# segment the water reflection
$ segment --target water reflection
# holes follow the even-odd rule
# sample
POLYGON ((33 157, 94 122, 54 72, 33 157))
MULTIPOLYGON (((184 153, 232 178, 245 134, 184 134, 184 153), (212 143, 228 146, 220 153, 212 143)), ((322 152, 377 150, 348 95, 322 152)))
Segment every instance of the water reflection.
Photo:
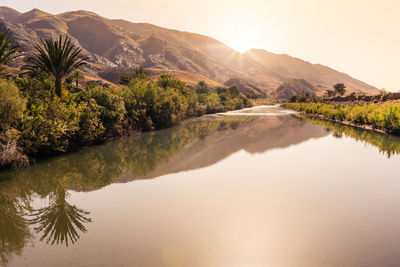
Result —
POLYGON ((321 137, 327 134, 322 128, 304 123, 288 116, 284 117, 210 116, 186 122, 177 127, 160 131, 148 133, 108 143, 102 146, 85 149, 79 152, 34 165, 28 169, 16 172, 4 172, 0 174, 0 197, 2 201, 0 205, 1 212, 0 225, 0 256, 3 264, 7 263, 13 253, 19 255, 22 249, 31 238, 32 234, 29 229, 29 224, 41 241, 45 240, 49 244, 63 244, 67 246, 78 241, 80 234, 87 232, 85 225, 91 221, 89 212, 68 203, 68 190, 79 191, 92 191, 116 182, 126 182, 138 179, 151 178, 166 174, 205 167, 216 163, 233 153, 243 149, 251 153, 258 153, 274 148, 285 147, 315 137, 321 137), (34 198, 48 199, 48 206, 36 209, 29 206, 34 198))
POLYGON ((67 202, 69 191, 87 192, 99 189, 112 183, 121 183, 141 179, 148 179, 168 174, 202 168, 215 164, 236 152, 243 150, 251 154, 261 153, 273 149, 279 149, 303 142, 312 138, 320 138, 330 134, 326 129, 334 130, 337 136, 345 135, 374 145, 389 156, 400 152, 400 142, 397 138, 355 128, 313 120, 309 122, 291 115, 271 116, 238 116, 210 116, 188 121, 179 126, 160 131, 143 134, 111 142, 101 146, 84 149, 77 153, 63 156, 34 165, 28 169, 16 172, 6 172, 0 173, 0 215, 0 258, 3 265, 7 264, 13 255, 19 255, 26 244, 34 237, 51 245, 70 245, 76 243, 82 234, 87 233, 87 224, 91 222, 90 212, 67 202), (39 208, 32 208, 31 203, 37 199, 47 200, 49 205, 39 208))
POLYGON ((0 195, 0 261, 0 265, 6 265, 14 254, 19 255, 21 254, 22 250, 28 242, 31 236, 27 222, 23 216, 23 212, 19 206, 16 202, 17 200, 10 199, 3 195, 0 195))
POLYGON ((91 213, 78 208, 74 205, 70 205, 66 200, 67 192, 63 189, 55 191, 54 196, 50 197, 51 204, 47 207, 38 209, 32 209, 30 215, 29 224, 34 225, 34 229, 37 234, 42 235, 39 241, 47 240, 47 243, 52 245, 57 244, 64 244, 68 246, 70 241, 73 245, 79 238, 79 231, 83 233, 87 232, 85 224, 92 221, 88 216, 91 213))
POLYGON ((391 135, 384 134, 377 132, 354 127, 349 126, 341 124, 310 118, 301 118, 306 121, 323 126, 329 131, 333 131, 333 136, 337 138, 342 138, 343 136, 352 138, 353 139, 373 146, 379 149, 380 152, 384 154, 389 158, 394 155, 400 154, 400 137, 391 135))

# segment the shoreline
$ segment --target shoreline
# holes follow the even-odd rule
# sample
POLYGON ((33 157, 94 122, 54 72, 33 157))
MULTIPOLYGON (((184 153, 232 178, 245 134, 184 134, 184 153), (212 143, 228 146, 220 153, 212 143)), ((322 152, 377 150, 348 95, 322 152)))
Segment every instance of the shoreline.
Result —
POLYGON ((356 123, 349 121, 343 121, 331 119, 323 115, 317 114, 308 113, 303 111, 297 111, 293 109, 289 109, 287 108, 285 109, 291 110, 297 112, 293 115, 298 116, 305 116, 310 118, 317 119, 334 123, 337 123, 366 130, 377 132, 383 134, 388 135, 399 136, 394 134, 389 133, 387 129, 383 128, 378 128, 373 126, 369 124, 364 124, 356 123))
MULTIPOLYGON (((94 143, 93 144, 80 146, 78 145, 72 147, 74 148, 68 151, 54 154, 45 156, 39 156, 34 158, 30 158, 30 163, 27 167, 43 162, 54 159, 60 156, 63 156, 74 153, 77 153, 82 150, 103 145, 108 142, 131 137, 139 135, 144 133, 160 131, 178 126, 179 125, 188 121, 198 119, 209 116, 217 115, 221 115, 225 113, 243 110, 246 110, 254 108, 260 108, 268 106, 273 106, 271 105, 255 105, 255 106, 247 108, 235 110, 231 110, 223 112, 224 113, 218 112, 210 113, 199 116, 195 116, 186 118, 178 123, 170 126, 170 127, 161 128, 149 131, 137 130, 132 130, 124 132, 122 135, 114 136, 105 139, 94 143)), ((16 169, 4 167, 0 167, 0 172, 9 171, 17 171, 20 169, 16 169)), ((275 106, 279 105, 272 105, 275 106)))

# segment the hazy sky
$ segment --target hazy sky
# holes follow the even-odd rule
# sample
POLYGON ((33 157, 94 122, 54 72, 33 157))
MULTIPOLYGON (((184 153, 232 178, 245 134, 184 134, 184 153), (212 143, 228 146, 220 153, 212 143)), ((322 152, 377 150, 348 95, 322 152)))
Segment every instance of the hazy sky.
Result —
POLYGON ((80 9, 93 11, 109 18, 121 18, 135 22, 147 22, 161 26, 204 34, 215 38, 241 52, 251 48, 262 48, 274 52, 288 54, 311 62, 324 64, 364 81, 379 88, 385 88, 392 91, 400 90, 400 0, 394 0, 231 0, 227 1, 213 0, 94 0, 2 0, 0 4, 14 8, 20 11, 27 11, 33 8, 38 8, 47 12, 56 13, 80 9))

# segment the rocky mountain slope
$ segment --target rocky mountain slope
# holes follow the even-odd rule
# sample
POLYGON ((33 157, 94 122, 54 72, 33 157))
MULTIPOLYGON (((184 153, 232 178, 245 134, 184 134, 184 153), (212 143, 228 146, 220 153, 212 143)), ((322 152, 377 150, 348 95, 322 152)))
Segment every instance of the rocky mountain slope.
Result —
POLYGON ((111 20, 87 11, 75 11, 54 15, 35 9, 25 13, 21 13, 8 7, 0 7, 0 31, 9 31, 11 37, 27 50, 32 48, 32 40, 36 40, 50 36, 56 37, 61 34, 70 36, 75 44, 83 48, 85 55, 89 57, 90 64, 83 69, 90 76, 101 78, 115 82, 110 77, 116 77, 111 73, 118 73, 140 65, 153 70, 157 73, 166 72, 173 74, 191 84, 203 79, 215 85, 230 84, 235 82, 242 91, 252 91, 261 96, 267 96, 284 82, 293 79, 304 79, 314 86, 316 94, 338 82, 342 82, 346 84, 349 90, 370 93, 375 93, 377 89, 342 73, 321 65, 316 65, 285 55, 278 55, 262 50, 251 50, 244 54, 239 53, 222 43, 212 38, 197 34, 168 29, 145 23, 134 23, 123 20, 111 20))

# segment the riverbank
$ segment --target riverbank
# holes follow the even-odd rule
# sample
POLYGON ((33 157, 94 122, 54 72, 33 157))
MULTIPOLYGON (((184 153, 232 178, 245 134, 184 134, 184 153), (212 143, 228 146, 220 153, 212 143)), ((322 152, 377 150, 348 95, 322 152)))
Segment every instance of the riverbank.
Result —
POLYGON ((392 102, 374 104, 358 104, 354 103, 348 104, 309 103, 286 103, 281 105, 282 107, 300 112, 300 113, 310 117, 329 121, 344 124, 346 125, 393 135, 400 135, 400 102, 396 101, 392 102))
POLYGON ((107 140, 124 136, 140 131, 149 131, 167 128, 178 124, 183 120, 204 115, 240 109, 253 106, 253 101, 238 90, 236 86, 211 88, 204 82, 199 82, 193 89, 181 81, 168 75, 162 75, 156 81, 145 75, 132 78, 127 85, 120 87, 106 87, 89 83, 84 86, 74 87, 63 86, 61 97, 55 94, 54 83, 46 78, 16 77, 9 79, 0 79, 0 168, 11 168, 16 169, 23 168, 41 158, 47 158, 77 150, 82 147, 103 143, 107 140))

